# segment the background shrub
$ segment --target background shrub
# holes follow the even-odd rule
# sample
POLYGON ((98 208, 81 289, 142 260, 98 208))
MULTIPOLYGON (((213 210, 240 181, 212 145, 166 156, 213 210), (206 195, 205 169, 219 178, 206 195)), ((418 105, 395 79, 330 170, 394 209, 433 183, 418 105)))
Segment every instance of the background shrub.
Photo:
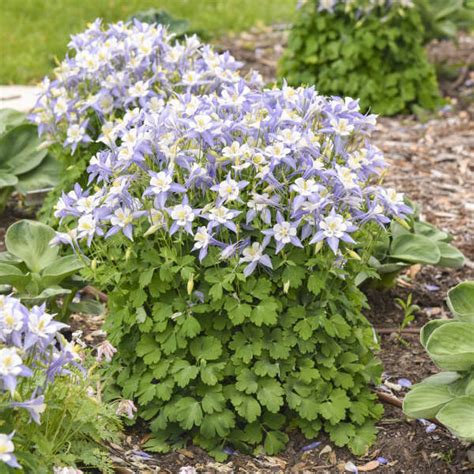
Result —
POLYGON ((363 109, 386 115, 409 112, 415 105, 432 110, 440 100, 434 68, 429 63, 423 47, 424 37, 424 27, 417 7, 402 8, 399 2, 371 7, 368 11, 363 9, 371 2, 352 2, 349 6, 344 2, 333 2, 333 9, 322 9, 323 1, 309 0, 302 5, 290 32, 287 50, 282 60, 279 75, 293 85, 302 84, 315 84, 319 92, 326 95, 340 95, 360 98, 363 109))

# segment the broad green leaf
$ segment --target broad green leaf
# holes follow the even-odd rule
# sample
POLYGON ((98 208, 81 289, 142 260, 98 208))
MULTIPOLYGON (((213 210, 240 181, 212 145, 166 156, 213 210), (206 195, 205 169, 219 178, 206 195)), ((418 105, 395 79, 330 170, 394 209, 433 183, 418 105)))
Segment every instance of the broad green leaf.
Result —
POLYGON ((50 227, 39 222, 28 220, 22 220, 15 223, 9 227, 6 233, 5 240, 6 248, 10 253, 23 260, 30 270, 38 273, 50 264, 56 260, 58 253, 58 247, 50 247, 49 243, 55 236, 55 231, 50 227))
POLYGON ((459 320, 474 323, 474 281, 464 281, 448 291, 447 302, 449 308, 455 317, 459 320))
POLYGON ((20 269, 13 265, 6 263, 0 262, 0 284, 4 284, 9 285, 20 290, 24 288, 30 280, 29 276, 24 274, 20 269))
POLYGON ((474 396, 459 397, 446 404, 437 414, 437 419, 442 423, 455 435, 462 440, 470 442, 474 441, 474 396))
POLYGON ((0 171, 0 188, 13 187, 18 184, 18 177, 13 174, 8 172, 2 171, 0 171))
POLYGON ((405 234, 395 237, 392 243, 390 251, 390 260, 400 260, 405 262, 414 263, 435 264, 439 261, 441 254, 436 243, 432 241, 428 238, 420 235, 410 234, 405 234))
POLYGON ((25 114, 14 109, 6 108, 0 110, 0 135, 6 131, 19 125, 25 121, 25 114))
POLYGON ((414 386, 405 397, 403 403, 403 410, 406 415, 411 418, 434 418, 442 407, 451 400, 453 399, 453 395, 450 392, 447 385, 438 385, 422 383, 414 386))
POLYGON ((14 265, 23 263, 21 262, 23 261, 19 258, 6 251, 2 252, 0 252, 0 262, 2 263, 6 263, 14 265))
POLYGON ((443 371, 428 377, 420 383, 424 383, 434 385, 448 385, 456 381, 461 377, 458 372, 448 371, 443 371))
POLYGON ((42 273, 43 284, 46 286, 57 284, 78 271, 84 267, 83 261, 82 263, 77 256, 73 255, 70 255, 58 258, 52 263, 45 268, 42 273))
POLYGON ((47 155, 47 149, 39 149, 42 140, 38 137, 38 131, 36 126, 31 124, 23 124, 11 129, 0 137, 0 169, 18 175, 25 173, 37 167, 47 155))
POLYGON ((435 330, 430 336, 426 345, 426 350, 436 365, 442 369, 447 370, 459 371, 471 369, 474 365, 474 324, 455 321, 451 323, 443 325, 435 330))
POLYGON ((464 255, 457 248, 450 244, 445 242, 438 242, 438 248, 440 252, 441 256, 439 261, 437 265, 442 267, 453 268, 459 268, 463 267, 465 260, 464 255))
POLYGON ((20 298, 26 302, 37 303, 42 302, 50 298, 54 298, 72 293, 70 289, 62 288, 57 286, 44 289, 42 292, 37 295, 25 295, 20 298))
POLYGON ((37 167, 28 172, 18 176, 18 184, 15 186, 17 191, 22 194, 26 194, 30 192, 52 187, 58 184, 60 180, 60 174, 62 170, 61 164, 50 154, 48 154, 37 167))
POLYGON ((266 454, 270 455, 274 455, 278 453, 284 449, 289 440, 288 435, 280 431, 269 431, 266 435, 264 443, 264 449, 266 454))
POLYGON ((442 242, 446 242, 450 240, 450 235, 447 233, 426 222, 418 221, 414 223, 414 229, 416 234, 422 235, 429 238, 434 241, 442 242))
POLYGON ((420 332, 420 342, 425 349, 430 336, 436 329, 446 324, 450 324, 454 322, 450 320, 434 320, 429 322, 423 326, 420 332))

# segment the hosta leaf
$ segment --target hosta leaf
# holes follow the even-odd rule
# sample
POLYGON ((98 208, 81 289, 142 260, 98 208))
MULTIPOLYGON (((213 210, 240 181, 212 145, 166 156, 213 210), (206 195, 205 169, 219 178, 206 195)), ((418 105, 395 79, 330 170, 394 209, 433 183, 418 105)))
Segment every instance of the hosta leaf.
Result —
POLYGON ((47 149, 39 149, 39 145, 41 144, 41 140, 38 135, 38 131, 36 126, 31 124, 23 124, 9 130, 0 137, 0 169, 20 175, 29 171, 37 167, 45 157, 47 153, 47 149))
POLYGON ((10 253, 23 260, 28 267, 35 272, 39 272, 56 260, 58 253, 58 247, 51 247, 49 244, 56 234, 52 228, 39 222, 27 220, 22 220, 15 223, 9 227, 6 233, 5 240, 6 248, 10 253))
POLYGON ((288 435, 280 431, 269 431, 266 435, 264 443, 264 448, 265 452, 269 455, 274 455, 283 450, 288 442, 289 440, 288 435))
POLYGON ((438 248, 440 252, 441 256, 439 261, 437 265, 442 267, 455 268, 459 268, 463 267, 465 260, 464 255, 457 248, 450 244, 445 242, 438 242, 438 248))
POLYGON ((16 110, 8 108, 0 109, 0 134, 2 134, 6 131, 19 125, 25 121, 25 114, 16 110))
POLYGON ((58 184, 60 180, 60 174, 62 170, 61 165, 52 155, 48 154, 37 167, 26 173, 20 175, 16 189, 19 193, 26 194, 33 191, 52 187, 58 184))
POLYGON ((391 245, 390 254, 390 258, 393 260, 399 260, 412 263, 437 264, 441 256, 439 249, 437 244, 426 237, 414 234, 403 234, 394 238, 391 245))
POLYGON ((445 370, 461 371, 471 369, 474 365, 474 324, 458 321, 454 321, 449 324, 442 325, 431 334, 426 345, 426 350, 437 366, 445 370))
POLYGON ((445 371, 433 375, 426 378, 420 383, 424 383, 434 385, 447 385, 452 383, 458 380, 462 376, 457 372, 449 371, 445 371))
POLYGON ((84 267, 84 263, 75 255, 70 255, 58 258, 51 264, 46 267, 42 272, 42 280, 44 285, 47 286, 58 284, 65 279, 84 267))
POLYGON ((420 221, 414 222, 414 229, 416 234, 419 234, 429 238, 432 240, 440 242, 444 241, 448 241, 450 239, 450 235, 443 231, 428 223, 420 221))
POLYGON ((54 286, 45 289, 38 294, 33 296, 28 295, 22 296, 22 300, 26 302, 36 303, 40 303, 50 298, 53 298, 71 293, 71 289, 62 288, 58 286, 54 286))
POLYGON ((464 281, 448 291, 447 302, 449 308, 455 317, 459 320, 474 323, 474 281, 464 281))
POLYGON ((429 338, 433 332, 434 331, 438 328, 446 324, 450 324, 454 322, 453 321, 447 320, 434 320, 429 322, 423 326, 420 332, 420 342, 425 349, 428 342, 429 338))
POLYGON ((422 383, 414 386, 405 397, 403 403, 403 410, 406 415, 411 418, 434 418, 442 407, 448 402, 453 399, 453 395, 450 392, 447 385, 438 385, 422 383))
POLYGON ((18 182, 18 178, 13 174, 5 172, 1 171, 3 172, 0 172, 0 188, 11 187, 15 186, 18 182))
POLYGON ((20 269, 13 265, 6 263, 0 262, 0 284, 4 284, 13 286, 15 288, 22 290, 27 285, 30 280, 29 276, 24 274, 20 269))
POLYGON ((21 262, 23 261, 19 258, 6 251, 4 252, 0 252, 0 263, 5 263, 14 265, 23 263, 21 262))
POLYGON ((442 423, 455 435, 462 440, 470 442, 474 441, 474 396, 471 395, 457 398, 446 404, 437 414, 437 419, 442 423))

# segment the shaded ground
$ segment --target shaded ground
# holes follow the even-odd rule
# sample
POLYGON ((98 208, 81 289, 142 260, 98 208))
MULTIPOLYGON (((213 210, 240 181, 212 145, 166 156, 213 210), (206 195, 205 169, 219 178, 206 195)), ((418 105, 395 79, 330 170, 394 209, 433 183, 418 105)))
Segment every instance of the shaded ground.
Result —
MULTIPOLYGON (((430 45, 430 55, 450 70, 452 75, 441 81, 445 95, 451 97, 451 105, 422 123, 413 116, 382 119, 373 140, 384 152, 391 166, 385 183, 398 187, 420 205, 425 219, 451 233, 455 239, 453 243, 463 251, 468 259, 466 267, 461 270, 442 270, 434 267, 412 268, 395 289, 383 293, 367 291, 372 310, 367 315, 375 327, 382 328, 380 357, 384 364, 387 383, 384 388, 401 400, 405 392, 389 384, 405 377, 414 383, 436 371, 418 342, 418 334, 403 334, 401 339, 397 332, 404 315, 394 302, 395 297, 406 299, 411 292, 414 300, 421 308, 411 328, 419 328, 428 320, 449 316, 444 300, 447 290, 460 281, 474 278, 474 115, 474 103, 471 96, 474 88, 474 72, 464 65, 472 63, 474 39, 462 36, 457 46, 449 41, 430 45)), ((191 447, 166 455, 156 455, 148 459, 137 453, 144 438, 132 432, 123 445, 112 447, 112 455, 120 473, 168 472, 175 473, 185 466, 194 466, 200 472, 220 472, 258 473, 281 472, 330 473, 344 472, 345 463, 351 461, 362 471, 417 474, 474 472, 474 467, 467 462, 467 449, 440 426, 429 434, 419 421, 407 421, 399 408, 385 404, 385 416, 380 422, 378 440, 367 455, 357 459, 346 449, 336 449, 323 437, 318 438, 320 445, 306 453, 300 449, 310 442, 293 432, 287 451, 277 457, 232 455, 227 463, 218 464, 198 448, 191 447), (376 460, 379 455, 387 459, 388 465, 379 465, 376 460)), ((262 72, 268 82, 275 77, 275 67, 287 34, 282 26, 255 30, 222 40, 219 44, 252 67, 262 72)), ((3 229, 18 217, 18 211, 10 209, 0 220, 0 240, 3 240, 3 229)), ((99 334, 100 322, 96 317, 87 332, 90 340, 99 334)), ((81 328, 86 320, 78 316, 73 323, 75 328, 81 328)))

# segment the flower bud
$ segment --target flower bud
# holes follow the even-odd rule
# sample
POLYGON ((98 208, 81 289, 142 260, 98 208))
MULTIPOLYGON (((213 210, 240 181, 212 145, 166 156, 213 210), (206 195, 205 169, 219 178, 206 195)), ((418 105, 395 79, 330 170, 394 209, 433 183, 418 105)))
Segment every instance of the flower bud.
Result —
POLYGON ((284 294, 287 294, 289 290, 290 286, 290 281, 288 280, 284 283, 283 288, 283 290, 284 294))
POLYGON ((188 280, 187 285, 187 291, 188 295, 192 295, 191 294, 194 288, 194 274, 191 274, 188 280))

